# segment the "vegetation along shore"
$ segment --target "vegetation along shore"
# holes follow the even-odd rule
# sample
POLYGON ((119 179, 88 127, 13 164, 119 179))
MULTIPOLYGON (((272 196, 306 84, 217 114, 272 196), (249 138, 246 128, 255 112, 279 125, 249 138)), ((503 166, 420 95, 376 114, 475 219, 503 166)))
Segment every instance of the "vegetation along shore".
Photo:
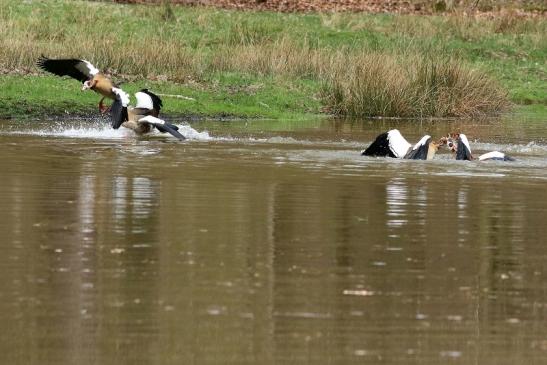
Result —
POLYGON ((211 7, 158 4, 123 4, 111 2, 63 1, 25 1, 3 0, 0 4, 0 101, 0 117, 20 118, 25 116, 96 113, 96 95, 79 91, 79 82, 44 74, 34 64, 41 54, 54 58, 84 58, 103 68, 129 93, 146 87, 163 96, 165 113, 209 117, 287 119, 302 119, 319 115, 381 117, 476 117, 500 114, 513 108, 527 106, 544 113, 547 102, 547 26, 545 15, 525 16, 516 11, 501 11, 492 16, 480 16, 459 11, 437 15, 430 15, 348 12, 315 12, 293 13, 230 10, 211 7))

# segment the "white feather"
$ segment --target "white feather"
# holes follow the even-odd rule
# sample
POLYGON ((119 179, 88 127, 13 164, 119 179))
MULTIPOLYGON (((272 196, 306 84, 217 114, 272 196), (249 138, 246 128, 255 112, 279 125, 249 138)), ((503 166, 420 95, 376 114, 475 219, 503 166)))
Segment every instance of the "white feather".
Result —
POLYGON ((503 159, 505 158, 505 154, 501 152, 497 151, 492 151, 479 156, 478 160, 482 161, 490 159, 503 159))
POLYGON ((431 136, 430 135, 426 135, 422 137, 418 143, 417 142, 413 148, 413 150, 415 150, 422 146, 424 146, 429 138, 431 138, 431 136))
POLYGON ((93 76, 100 72, 99 71, 99 70, 88 61, 86 60, 82 60, 82 62, 84 62, 89 71, 89 74, 93 76))
POLYGON ((137 108, 142 108, 150 110, 154 109, 153 108, 153 101, 151 97, 147 94, 143 92, 138 92, 134 94, 137 100, 136 107, 137 108))
POLYGON ((406 140, 396 128, 392 130, 388 131, 388 137, 389 145, 390 149, 397 158, 403 158, 411 147, 411 144, 406 141, 406 140))
POLYGON ((165 121, 160 119, 153 116, 147 116, 138 120, 139 123, 148 123, 154 125, 164 125, 165 123, 165 121))
POLYGON ((126 92, 119 88, 113 87, 112 89, 113 93, 117 95, 118 97, 118 98, 122 104, 122 106, 127 107, 129 103, 129 96, 126 92))
POLYGON ((468 140, 465 134, 460 133, 459 136, 460 139, 464 144, 467 148, 470 154, 472 153, 472 151, 468 140))

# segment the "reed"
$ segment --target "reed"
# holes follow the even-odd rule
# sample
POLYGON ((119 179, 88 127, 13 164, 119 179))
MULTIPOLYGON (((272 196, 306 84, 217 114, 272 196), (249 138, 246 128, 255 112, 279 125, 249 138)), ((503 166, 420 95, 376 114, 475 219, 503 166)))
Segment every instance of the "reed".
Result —
POLYGON ((404 57, 382 54, 361 54, 353 56, 350 60, 335 63, 335 71, 330 73, 323 86, 322 95, 333 113, 344 115, 400 117, 473 117, 500 114, 510 107, 505 91, 490 78, 455 61, 441 57, 412 56, 404 57))

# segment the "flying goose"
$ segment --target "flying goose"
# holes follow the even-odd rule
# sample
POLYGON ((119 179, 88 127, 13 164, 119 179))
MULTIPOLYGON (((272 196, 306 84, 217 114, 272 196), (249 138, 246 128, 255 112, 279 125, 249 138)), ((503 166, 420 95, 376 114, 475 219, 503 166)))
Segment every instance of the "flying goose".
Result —
MULTIPOLYGON (((92 64, 89 61, 81 59, 51 59, 42 55, 37 61, 37 66, 46 71, 54 74, 58 76, 69 76, 83 83, 81 90, 93 90, 103 96, 99 102, 99 109, 102 113, 106 112, 107 107, 103 105, 103 101, 106 97, 115 101, 116 97, 113 88, 117 87, 109 78, 102 73, 92 64)), ((159 108, 154 111, 156 117, 159 112, 159 108)), ((161 108, 161 102, 155 105, 161 108)))
MULTIPOLYGON (((465 134, 461 133, 453 133, 441 139, 441 144, 445 144, 454 154, 456 160, 467 160, 471 161, 475 159, 472 154, 470 145, 468 140, 465 134)), ((489 160, 510 161, 514 161, 514 158, 511 157, 502 152, 498 151, 492 151, 481 155, 475 160, 484 161, 489 160)))
POLYGON ((186 138, 178 132, 178 127, 161 119, 157 118, 157 111, 161 103, 161 99, 156 95, 146 89, 141 90, 135 94, 137 102, 135 107, 129 107, 129 95, 120 88, 114 87, 112 89, 115 99, 110 109, 111 124, 114 129, 118 129, 121 126, 132 130, 139 135, 145 134, 151 132, 154 127, 163 133, 169 133, 180 140, 185 140, 186 138))
POLYGON ((402 159, 425 160, 429 160, 433 158, 439 147, 439 143, 432 141, 431 136, 427 135, 423 136, 418 143, 413 146, 405 139, 397 129, 393 129, 391 130, 380 134, 370 146, 361 152, 361 155, 370 156, 390 157, 402 159))

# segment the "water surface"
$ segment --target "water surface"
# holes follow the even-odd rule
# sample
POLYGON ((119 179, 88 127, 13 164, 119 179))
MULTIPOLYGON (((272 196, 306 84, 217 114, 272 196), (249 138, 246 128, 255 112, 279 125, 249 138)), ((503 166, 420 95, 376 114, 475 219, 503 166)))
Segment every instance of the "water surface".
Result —
POLYGON ((185 123, 175 120, 189 140, 183 143, 162 134, 138 138, 129 132, 112 130, 97 120, 0 121, 0 324, 0 353, 5 364, 286 364, 309 363, 340 364, 547 364, 547 242, 545 235, 547 208, 547 123, 539 118, 509 117, 501 121, 477 122, 333 121, 285 122, 251 121, 185 123), (457 129, 467 134, 475 154, 499 149, 516 158, 515 163, 454 161, 446 151, 432 161, 407 161, 359 156, 359 152, 381 132, 398 127, 412 144, 427 132, 436 137, 457 129))

